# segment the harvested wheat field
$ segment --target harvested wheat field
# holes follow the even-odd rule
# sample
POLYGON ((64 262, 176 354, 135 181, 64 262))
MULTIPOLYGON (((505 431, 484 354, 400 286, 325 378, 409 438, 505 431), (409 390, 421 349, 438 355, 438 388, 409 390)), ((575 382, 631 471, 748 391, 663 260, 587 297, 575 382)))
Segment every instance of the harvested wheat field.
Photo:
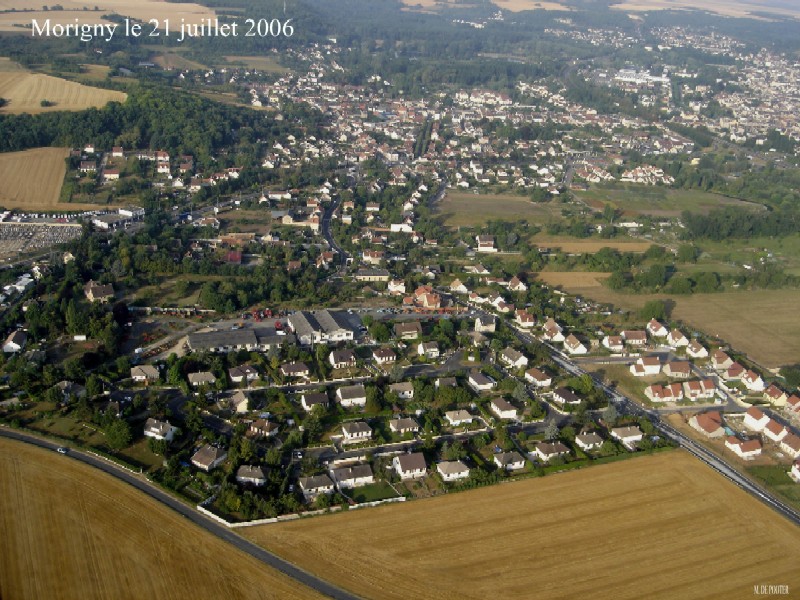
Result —
POLYGON ((562 252, 571 253, 594 253, 604 248, 610 248, 615 249, 621 252, 632 252, 636 253, 645 252, 653 244, 649 242, 621 241, 613 240, 587 241, 577 241, 573 238, 551 238, 541 235, 537 235, 532 242, 541 248, 559 248, 562 252))
POLYGON ((567 11, 573 10, 562 3, 546 1, 540 2, 536 0, 492 0, 492 3, 502 9, 508 10, 513 12, 517 12, 533 10, 544 10, 567 11))
MULTIPOLYGON (((132 17, 147 23, 151 19, 161 19, 163 29, 163 19, 170 19, 173 28, 180 25, 182 18, 187 23, 198 23, 204 18, 212 18, 216 16, 215 10, 190 2, 170 2, 163 0, 95 0, 89 4, 78 0, 60 0, 57 4, 62 10, 32 13, 19 11, 41 11, 44 3, 39 0, 0 0, 0 11, 9 11, 14 8, 18 11, 5 13, 8 18, 3 20, 6 26, 17 24, 30 27, 32 18, 45 19, 49 17, 52 23, 74 23, 77 17, 80 23, 98 23, 104 14, 116 14, 132 17), (93 10, 85 10, 86 6, 93 10)), ((21 31, 18 26, 14 31, 21 31)), ((150 30, 148 26, 145 30, 149 33, 150 30)), ((30 35, 30 31, 23 30, 30 35)), ((118 29, 117 36, 121 35, 118 29)))
POLYGON ((145 495, 110 476, 61 455, 14 441, 0 439, 0 556, 0 597, 12 599, 161 598, 194 600, 198 598, 308 599, 321 597, 214 537, 145 495))
POLYGON ((778 4, 772 0, 706 0, 701 3, 691 0, 649 0, 643 1, 631 0, 610 5, 611 8, 629 12, 636 12, 660 10, 700 10, 730 17, 746 17, 763 19, 769 12, 777 18, 781 16, 800 17, 800 9, 788 2, 778 4))
POLYGON ((127 96, 124 92, 102 89, 42 74, 32 73, 23 70, 17 71, 0 71, 0 96, 8 101, 7 105, 0 109, 0 113, 16 114, 82 110, 91 107, 101 107, 111 101, 124 102, 127 96), (40 106, 43 99, 53 104, 46 107, 40 106))
POLYGON ((557 287, 572 288, 570 287, 593 288, 603 286, 603 280, 609 277, 611 273, 603 272, 537 272, 534 275, 537 280, 552 286, 557 287))
POLYGON ((367 598, 393 599, 578 598, 642 599, 752 598, 754 584, 772 582, 800 588, 796 557, 800 549, 800 530, 683 451, 675 450, 570 472, 431 499, 355 511, 318 518, 248 529, 245 535, 303 567, 367 598))

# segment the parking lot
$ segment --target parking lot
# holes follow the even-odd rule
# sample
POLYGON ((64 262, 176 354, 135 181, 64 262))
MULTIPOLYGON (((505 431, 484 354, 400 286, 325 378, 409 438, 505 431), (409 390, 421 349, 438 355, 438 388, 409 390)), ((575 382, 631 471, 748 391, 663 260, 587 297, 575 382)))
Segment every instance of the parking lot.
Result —
POLYGON ((82 229, 80 225, 65 224, 13 223, 0 223, 0 260, 7 261, 20 255, 42 250, 77 239, 81 234, 82 229))

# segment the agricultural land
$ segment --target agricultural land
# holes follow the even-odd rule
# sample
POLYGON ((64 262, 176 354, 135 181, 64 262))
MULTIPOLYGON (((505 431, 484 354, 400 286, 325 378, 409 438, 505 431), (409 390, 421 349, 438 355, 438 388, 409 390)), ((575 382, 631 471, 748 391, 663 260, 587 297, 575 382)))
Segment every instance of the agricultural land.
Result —
POLYGON ((4 533, 0 542, 0 596, 7 598, 53 598, 125 597, 182 598, 283 598, 306 599, 319 598, 314 592, 293 584, 288 579, 200 529, 143 494, 105 474, 61 455, 2 438, 0 442, 0 526, 4 533))
POLYGON ((146 22, 153 18, 172 19, 178 24, 183 18, 187 23, 199 22, 204 18, 214 18, 215 12, 211 9, 191 2, 172 3, 159 0, 99 0, 91 4, 92 10, 86 10, 86 4, 76 0, 64 0, 57 3, 62 9, 58 11, 26 12, 22 11, 41 11, 42 3, 35 0, 0 0, 0 11, 17 11, 3 13, 1 22, 7 31, 19 31, 21 26, 29 27, 33 18, 45 19, 50 18, 52 23, 74 23, 74 18, 79 18, 81 23, 88 23, 92 24, 102 22, 102 15, 113 13, 134 18, 146 22))
POLYGON ((538 596, 553 598, 666 598, 751 597, 753 581, 778 581, 800 586, 800 576, 791 557, 800 546, 800 534, 773 512, 687 454, 674 451, 537 480, 528 480, 428 501, 421 501, 248 530, 246 535, 284 557, 363 596, 396 599, 413 597, 442 598, 528 597, 535 587, 538 596))
POLYGON ((800 10, 784 5, 777 7, 774 3, 756 0, 711 0, 704 2, 700 5, 689 0, 648 0, 643 2, 637 1, 624 2, 611 5, 611 8, 634 13, 647 11, 668 10, 697 10, 698 8, 727 17, 752 18, 764 18, 765 14, 770 13, 778 17, 787 16, 796 18, 800 17, 800 10))

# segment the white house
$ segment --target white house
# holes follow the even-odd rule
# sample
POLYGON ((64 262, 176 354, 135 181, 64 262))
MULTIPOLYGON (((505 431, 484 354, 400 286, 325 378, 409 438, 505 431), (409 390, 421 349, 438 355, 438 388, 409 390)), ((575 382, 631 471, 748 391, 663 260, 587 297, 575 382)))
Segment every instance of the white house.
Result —
POLYGON ((494 398, 490 403, 490 407, 493 413, 502 419, 514 420, 518 418, 518 411, 516 407, 504 399, 502 398, 494 398))
POLYGON ((475 417, 466 410, 454 410, 445 412, 445 418, 451 426, 469 425, 475 417))
POLYGON ((3 345, 3 353, 17 353, 23 349, 27 340, 27 332, 20 330, 16 330, 7 337, 3 345))
POLYGON ((523 469, 525 465, 525 460, 522 455, 515 451, 506 452, 495 454, 493 460, 498 467, 507 471, 511 471, 523 469))
POLYGON ((701 380, 689 381, 683 383, 684 396, 689 399, 693 400, 704 399, 713 399, 716 392, 716 386, 713 380, 709 379, 705 379, 701 380))
POLYGON ((412 382, 400 382, 398 383, 390 384, 389 389, 390 392, 397 394, 399 399, 406 400, 413 399, 414 395, 414 390, 412 382))
POLYGON ((438 344, 435 342, 420 342, 417 347, 417 352, 419 356, 424 356, 429 359, 439 358, 440 354, 438 344))
POLYGON ((554 390, 552 398, 556 402, 563 405, 576 405, 581 403, 581 399, 569 389, 564 387, 561 387, 554 390))
POLYGON ((709 356, 708 350, 701 344, 696 340, 692 340, 686 348, 686 352, 688 356, 697 359, 703 359, 709 356))
POLYGON ((172 441, 178 429, 167 422, 158 420, 153 418, 148 418, 145 424, 144 431, 144 436, 159 440, 164 440, 168 442, 172 441))
POLYGON ((252 382, 258 379, 259 375, 258 371, 253 367, 249 365, 241 365, 243 366, 234 367, 229 369, 228 374, 232 383, 252 382))
POLYGON ((298 479, 299 486, 306 499, 311 499, 322 494, 329 494, 334 492, 334 484, 330 477, 326 474, 321 474, 308 477, 302 477, 298 479))
POLYGON ((718 411, 711 411, 703 413, 699 413, 693 416, 689 420, 689 425, 694 429, 709 438, 718 438, 724 436, 725 432, 721 415, 718 411))
POLYGON ((392 463, 394 469, 402 480, 424 477, 427 471, 427 465, 422 453, 417 452, 399 455, 394 458, 392 463))
POLYGON ((773 419, 771 418, 763 430, 763 435, 772 441, 778 443, 784 439, 790 432, 789 428, 773 419))
POLYGON ((481 315, 476 318, 474 330, 481 333, 494 333, 496 329, 496 322, 495 318, 489 315, 481 315))
POLYGON ((524 379, 538 388, 544 388, 549 387, 552 383, 552 378, 548 375, 539 369, 534 367, 525 371, 524 379))
POLYGON ((191 458, 191 463, 196 467, 204 471, 209 472, 224 462, 227 458, 227 452, 223 449, 214 447, 208 444, 206 444, 197 451, 191 458))
POLYGON ((328 403, 328 397, 326 393, 310 392, 304 392, 301 397, 301 407, 307 412, 312 411, 315 406, 320 405, 327 409, 328 403))
POLYGON ((471 372, 468 377, 468 384, 475 392, 489 391, 496 386, 496 382, 479 372, 471 372))
POLYGON ((263 467, 255 465, 241 465, 238 469, 236 475, 236 481, 241 484, 250 484, 257 487, 265 485, 267 481, 266 473, 263 467))
POLYGON ((534 315, 529 312, 525 310, 518 310, 515 315, 515 322, 521 327, 527 329, 532 328, 536 323, 536 319, 534 315))
POLYGON ((611 436, 621 442, 625 446, 630 449, 634 448, 636 443, 640 442, 643 438, 643 433, 638 426, 627 426, 625 427, 620 427, 611 429, 611 436))
POLYGON ((353 488, 374 483, 374 476, 371 468, 369 464, 361 464, 333 469, 329 472, 332 479, 340 489, 353 488))
POLYGON ((608 336, 604 337, 601 343, 607 349, 612 352, 618 353, 624 351, 624 339, 620 336, 615 335, 613 336, 608 336))
POLYGON ((444 461, 437 464, 437 469, 443 480, 447 482, 457 481, 469 477, 470 469, 462 462, 458 460, 454 461, 444 461))
POLYGON ((759 439, 741 440, 733 436, 726 437, 725 446, 731 451, 744 460, 752 460, 761 454, 762 447, 759 439))
POLYGON ((590 451, 598 448, 603 444, 603 440, 596 432, 589 432, 580 434, 575 437, 575 442, 578 447, 585 451, 590 451))
POLYGON ((536 444, 533 453, 541 460, 547 462, 553 458, 559 456, 565 456, 569 454, 569 449, 561 442, 541 442, 536 444))
POLYGON ((679 329, 674 329, 670 331, 667 337, 667 344, 671 347, 675 348, 682 347, 687 347, 689 344, 689 340, 679 329))
POLYGON ((665 337, 668 335, 668 331, 666 327, 656 319, 651 319, 646 328, 647 332, 654 337, 665 337))
POLYGON ((635 377, 651 376, 658 375, 661 370, 661 364, 660 360, 656 355, 651 357, 640 357, 635 363, 630 366, 630 371, 635 377))
POLYGON ((749 429, 756 432, 761 432, 770 421, 770 417, 764 413, 758 408, 752 405, 745 413, 743 424, 749 429))
POLYGON ((351 368, 356 366, 356 358, 352 350, 346 349, 341 350, 334 350, 329 355, 329 361, 332 367, 335 369, 351 368))
POLYGON ((800 457, 800 436, 793 433, 787 434, 779 444, 780 450, 794 459, 800 457))
POLYGON ((366 404, 366 391, 363 384, 355 384, 357 385, 344 386, 337 389, 336 396, 340 404, 345 408, 358 407, 364 407, 366 404))
POLYGON ((417 433, 419 430, 419 424, 414 419, 406 417, 407 418, 400 418, 389 420, 389 428, 392 433, 396 433, 400 435, 404 435, 408 433, 417 433))
POLYGON ((347 444, 352 443, 358 443, 368 441, 372 438, 372 429, 366 422, 360 421, 355 422, 347 422, 342 424, 343 443, 347 444))
POLYGON ((139 383, 145 383, 157 381, 159 377, 159 371, 154 365, 138 365, 130 368, 130 375, 133 381, 139 383))
POLYGON ((791 469, 789 473, 790 478, 797 483, 800 483, 800 461, 795 461, 793 464, 791 469))
POLYGON ((588 349, 577 337, 571 334, 564 340, 564 348, 566 352, 572 355, 582 355, 588 353, 588 349))
POLYGON ((525 368, 528 363, 528 359, 520 352, 512 348, 508 347, 502 351, 499 357, 503 363, 512 368, 525 368))
POLYGON ((742 382, 749 391, 754 392, 763 392, 766 387, 763 380, 759 374, 751 370, 747 370, 741 377, 742 382))

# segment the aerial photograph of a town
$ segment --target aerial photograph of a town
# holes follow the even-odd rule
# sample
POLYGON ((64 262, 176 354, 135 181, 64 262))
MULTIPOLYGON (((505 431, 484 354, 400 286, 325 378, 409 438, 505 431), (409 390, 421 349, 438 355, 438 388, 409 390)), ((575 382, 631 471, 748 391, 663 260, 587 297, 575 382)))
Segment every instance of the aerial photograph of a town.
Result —
POLYGON ((800 0, 93 0, 0 0, 0 599, 581 600, 800 598, 800 0))

